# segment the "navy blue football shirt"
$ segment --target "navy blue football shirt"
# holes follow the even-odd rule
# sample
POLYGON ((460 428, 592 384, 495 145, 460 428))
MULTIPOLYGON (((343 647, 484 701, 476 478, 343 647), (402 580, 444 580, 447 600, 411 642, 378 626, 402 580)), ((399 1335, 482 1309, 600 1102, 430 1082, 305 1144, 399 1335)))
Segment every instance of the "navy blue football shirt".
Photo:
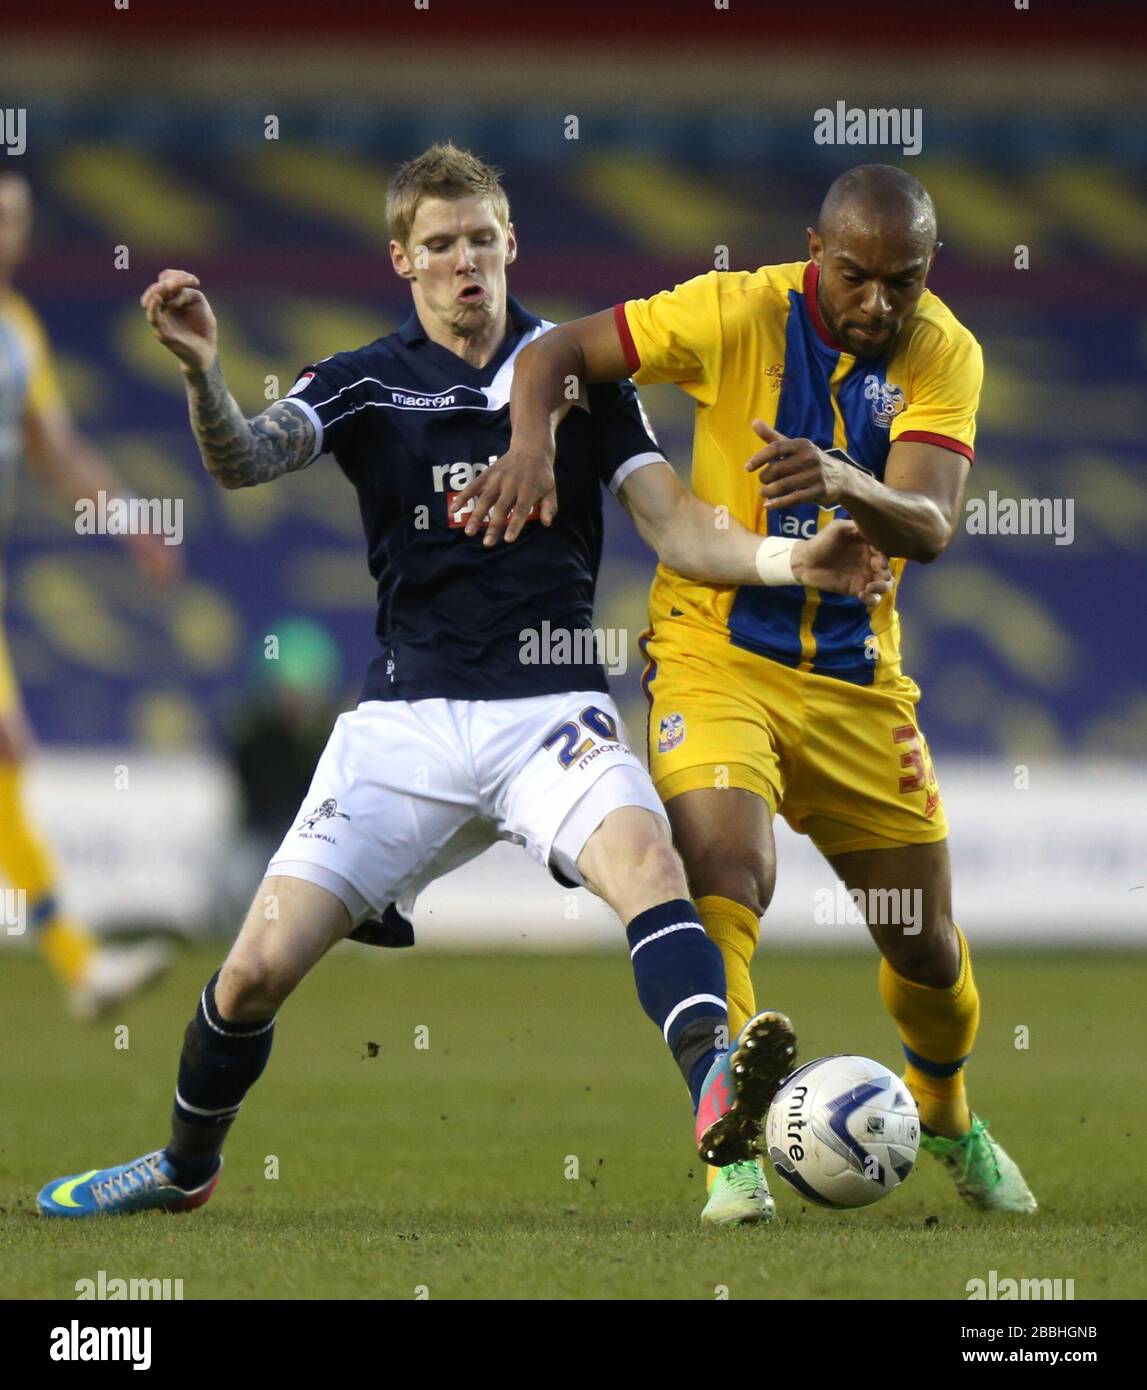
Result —
POLYGON ((591 629, 603 531, 601 484, 615 492, 633 469, 664 458, 630 381, 589 386, 557 429, 555 467, 559 512, 550 528, 530 520, 515 543, 484 547, 481 534, 468 538, 454 499, 473 478, 506 452, 510 443, 509 399, 515 358, 522 347, 550 326, 509 299, 507 335, 487 366, 478 369, 428 338, 415 312, 398 331, 352 352, 340 352, 304 369, 288 396, 316 425, 316 453, 329 452, 356 488, 378 600, 376 635, 381 650, 371 663, 361 698, 408 701, 427 698, 499 699, 608 687, 600 662, 525 664, 523 634, 591 629))

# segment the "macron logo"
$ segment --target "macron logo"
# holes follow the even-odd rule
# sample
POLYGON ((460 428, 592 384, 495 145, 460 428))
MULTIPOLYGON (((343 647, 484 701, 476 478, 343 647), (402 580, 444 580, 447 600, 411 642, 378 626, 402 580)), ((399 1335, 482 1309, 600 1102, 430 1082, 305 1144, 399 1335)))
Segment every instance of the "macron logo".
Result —
POLYGON ((455 393, 432 395, 418 395, 410 394, 391 388, 391 404, 405 409, 436 410, 451 407, 457 403, 457 397, 455 393))

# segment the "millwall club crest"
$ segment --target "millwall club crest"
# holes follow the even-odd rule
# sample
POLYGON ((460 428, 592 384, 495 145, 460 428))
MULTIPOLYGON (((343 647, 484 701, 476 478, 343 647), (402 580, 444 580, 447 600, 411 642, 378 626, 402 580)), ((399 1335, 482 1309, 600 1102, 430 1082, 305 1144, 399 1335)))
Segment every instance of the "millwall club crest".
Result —
POLYGON ((313 831, 316 823, 320 820, 337 818, 350 819, 349 815, 338 810, 336 798, 326 798, 313 811, 303 818, 298 828, 300 830, 313 831))
POLYGON ((667 753, 682 743, 685 736, 685 724, 684 717, 678 712, 661 718, 659 728, 658 753, 667 753))
POLYGON ((888 429, 894 417, 905 408, 906 402, 901 388, 884 381, 874 374, 869 374, 865 379, 864 394, 866 400, 870 402, 873 423, 880 428, 888 429))

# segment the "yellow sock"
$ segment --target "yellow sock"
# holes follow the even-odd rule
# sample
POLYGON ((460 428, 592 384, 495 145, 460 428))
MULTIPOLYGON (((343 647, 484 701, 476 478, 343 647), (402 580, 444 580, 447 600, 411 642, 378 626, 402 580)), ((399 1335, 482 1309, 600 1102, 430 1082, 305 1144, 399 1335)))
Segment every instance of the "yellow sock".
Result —
POLYGON ((21 771, 15 763, 0 763, 0 861, 0 875, 14 887, 25 892, 27 921, 30 929, 37 933, 41 950, 50 967, 65 985, 72 986, 82 980, 95 949, 94 940, 85 928, 60 914, 55 894, 55 872, 45 846, 28 824, 21 794, 21 771))
POLYGON ((49 966, 61 981, 69 987, 79 983, 84 979, 96 949, 96 944, 90 931, 81 924, 73 920, 57 917, 50 925, 42 930, 39 936, 40 949, 49 966))
POLYGON ((971 1118, 965 1092, 964 1065, 973 1047, 979 1023, 979 998, 972 972, 966 939, 956 927, 960 948, 960 968, 955 984, 942 988, 921 985, 902 978, 882 959, 880 969, 880 993, 886 1008, 896 1023, 907 1060, 904 1081, 919 1106, 922 1125, 945 1137, 957 1138, 970 1128, 971 1118))
MULTIPOLYGON (((759 939, 760 923, 755 913, 743 904, 717 895, 698 898, 695 905, 707 935, 719 946, 724 962, 726 975, 728 1019, 730 1041, 735 1038, 756 1010, 755 999, 750 972, 750 963, 759 939)), ((711 1187, 718 1169, 706 1165, 707 1187, 711 1187)))

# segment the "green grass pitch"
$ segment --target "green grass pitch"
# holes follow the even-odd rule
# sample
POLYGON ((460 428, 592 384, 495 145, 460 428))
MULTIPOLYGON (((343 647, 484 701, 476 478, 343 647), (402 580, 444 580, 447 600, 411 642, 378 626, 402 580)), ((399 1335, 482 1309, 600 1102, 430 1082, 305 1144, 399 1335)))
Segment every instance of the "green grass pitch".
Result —
MULTIPOLYGON (((985 1012, 968 1086, 973 1104, 1023 1168, 1042 1205, 1037 1217, 985 1217, 964 1208, 927 1154, 902 1190, 864 1212, 814 1210, 774 1179, 780 1221, 770 1228, 712 1230, 699 1225, 704 1173, 692 1151, 688 1095, 656 1031, 639 1010, 626 957, 381 952, 348 944, 319 966, 281 1013, 271 1064, 234 1126, 217 1195, 194 1214, 48 1223, 35 1215, 34 1194, 48 1178, 127 1160, 164 1143, 181 1036, 199 989, 223 952, 187 951, 161 987, 104 1024, 69 1023, 39 959, 8 952, 0 962, 0 1298, 73 1298, 79 1278, 182 1278, 184 1298, 637 1299, 965 1298, 970 1278, 1074 1278, 1076 1299, 1146 1296, 1143 1078, 1147 1041, 1142 999, 1143 957, 1093 954, 978 954, 974 960, 985 1012), (117 1046, 116 1024, 127 1025, 127 1047, 117 1046)), ((792 1013, 804 1058, 848 1050, 898 1064, 898 1041, 877 997, 875 956, 771 954, 766 945, 754 964, 759 1003, 792 1013)))

